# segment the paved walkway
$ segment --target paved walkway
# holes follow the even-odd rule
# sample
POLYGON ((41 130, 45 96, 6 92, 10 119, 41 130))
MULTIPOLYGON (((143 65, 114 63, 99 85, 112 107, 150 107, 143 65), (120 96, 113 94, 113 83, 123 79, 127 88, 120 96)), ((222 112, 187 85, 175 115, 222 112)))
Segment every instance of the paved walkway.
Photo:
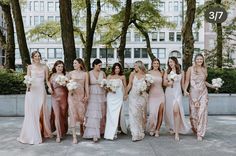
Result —
POLYGON ((114 141, 107 141, 103 139, 96 144, 89 140, 81 140, 78 144, 74 145, 72 143, 72 139, 71 134, 60 143, 55 143, 55 138, 47 140, 42 144, 38 145, 30 145, 22 144, 16 141, 16 137, 19 135, 23 118, 19 117, 0 117, 0 156, 37 156, 35 155, 44 156, 87 156, 91 155, 96 156, 118 156, 122 155, 126 156, 236 156, 236 116, 210 116, 207 134, 205 138, 202 142, 198 142, 195 137, 192 135, 181 136, 180 141, 178 142, 174 141, 174 136, 169 135, 163 127, 161 130, 161 136, 158 138, 148 136, 147 135, 143 141, 136 142, 132 142, 130 136, 122 135, 118 135, 119 139, 114 141))

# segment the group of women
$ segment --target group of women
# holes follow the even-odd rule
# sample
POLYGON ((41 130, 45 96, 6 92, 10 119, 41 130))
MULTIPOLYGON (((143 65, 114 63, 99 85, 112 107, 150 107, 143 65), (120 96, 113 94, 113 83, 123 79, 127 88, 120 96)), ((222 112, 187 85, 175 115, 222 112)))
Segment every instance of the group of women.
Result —
POLYGON ((208 87, 214 88, 212 85, 206 82, 207 72, 202 54, 196 55, 194 65, 188 69, 187 73, 182 72, 178 61, 175 57, 168 58, 168 68, 166 72, 162 72, 160 68, 160 61, 157 59, 152 60, 152 65, 151 70, 147 71, 142 61, 136 61, 134 65, 134 71, 130 73, 128 86, 126 83, 126 79, 123 73, 120 63, 115 63, 112 68, 112 73, 106 77, 105 73, 101 69, 102 63, 100 59, 95 59, 92 64, 93 69, 87 73, 83 60, 79 58, 73 61, 74 70, 66 74, 64 63, 60 60, 56 61, 50 75, 46 65, 41 64, 41 56, 40 52, 36 51, 32 53, 32 64, 27 67, 27 75, 33 78, 32 84, 28 85, 25 97, 25 115, 20 135, 17 139, 20 143, 37 144, 42 143, 44 138, 52 138, 52 132, 56 133, 56 142, 60 142, 66 136, 69 125, 72 131, 73 144, 78 143, 77 132, 76 126, 80 128, 80 136, 87 139, 92 139, 96 143, 103 135, 105 139, 113 140, 117 138, 118 127, 120 127, 124 133, 128 133, 126 128, 129 128, 132 136, 132 141, 142 140, 147 132, 152 136, 158 137, 163 119, 166 126, 171 134, 175 134, 175 140, 179 140, 179 134, 189 133, 190 129, 185 119, 182 103, 182 89, 185 95, 189 95, 190 109, 190 119, 192 130, 197 136, 197 140, 202 140, 206 132, 207 120, 208 87), (60 85, 55 81, 58 75, 63 75, 77 83, 77 88, 71 91, 67 90, 66 86, 60 85), (149 91, 140 95, 139 88, 147 73, 151 75, 154 81, 151 85, 149 91), (107 79, 118 86, 115 92, 108 92, 100 85, 103 79, 107 79), (45 88, 45 80, 51 95, 51 103, 52 108, 50 114, 47 105, 47 96, 45 88), (122 108, 127 103, 129 110, 129 124, 126 126, 122 108), (169 79, 169 75, 174 72, 176 75, 174 79, 169 79), (187 91, 190 87, 190 92, 187 91), (165 86, 165 93, 163 88, 165 86))

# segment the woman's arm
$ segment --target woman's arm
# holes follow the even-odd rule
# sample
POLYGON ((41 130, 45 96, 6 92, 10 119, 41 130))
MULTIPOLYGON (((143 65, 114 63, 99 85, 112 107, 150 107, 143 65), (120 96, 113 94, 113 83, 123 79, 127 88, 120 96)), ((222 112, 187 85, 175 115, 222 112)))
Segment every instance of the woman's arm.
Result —
POLYGON ((185 96, 189 95, 189 92, 187 92, 187 88, 188 88, 190 82, 191 68, 192 67, 189 67, 186 73, 185 81, 183 91, 184 89, 184 95, 187 95, 185 96))
POLYGON ((136 73, 131 73, 129 78, 129 82, 128 85, 125 90, 125 94, 124 99, 126 100, 128 98, 128 94, 132 86, 134 75, 136 73))
POLYGON ((126 81, 126 77, 124 75, 120 78, 122 78, 122 81, 123 83, 125 89, 127 85, 126 81))
POLYGON ((169 81, 167 77, 168 77, 167 70, 164 74, 163 83, 164 86, 169 87, 167 86, 172 86, 173 85, 173 81, 169 81))
POLYGON ((46 85, 47 83, 49 93, 53 94, 53 92, 50 81, 49 80, 49 70, 47 66, 45 65, 44 67, 45 71, 46 85))
POLYGON ((184 90, 184 86, 185 78, 185 73, 186 72, 182 71, 181 76, 181 86, 182 90, 184 90))
POLYGON ((87 71, 85 74, 85 94, 84 101, 87 102, 89 98, 89 77, 87 71))

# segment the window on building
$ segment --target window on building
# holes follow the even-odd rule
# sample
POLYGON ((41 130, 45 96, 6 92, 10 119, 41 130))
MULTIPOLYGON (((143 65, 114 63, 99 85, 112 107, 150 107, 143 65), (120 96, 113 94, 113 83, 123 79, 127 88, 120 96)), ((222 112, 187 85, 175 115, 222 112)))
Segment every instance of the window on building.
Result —
POLYGON ((55 48, 55 52, 57 60, 58 59, 62 59, 63 57, 63 53, 62 48, 55 48))
POLYGON ((55 57, 55 52, 54 48, 49 48, 48 47, 47 52, 48 59, 54 59, 55 57))
MULTIPOLYGON (((92 58, 97 58, 97 49, 96 48, 92 48, 91 57, 92 58)), ((82 48, 83 58, 85 57, 85 48, 82 48)))
POLYGON ((26 16, 22 16, 24 26, 28 26, 27 25, 26 21, 27 22, 26 20, 26 16))
POLYGON ((135 39, 135 42, 140 42, 140 34, 136 32, 135 33, 135 37, 134 35, 135 39))
POLYGON ((162 48, 154 48, 153 47, 152 52, 154 55, 156 57, 160 59, 165 59, 166 57, 166 49, 162 48))
POLYGON ((169 1, 168 10, 168 11, 172 11, 173 6, 172 5, 172 1, 169 1))
POLYGON ((125 48, 125 53, 124 51, 125 55, 125 58, 131 58, 131 48, 125 48))
POLYGON ((29 1, 29 11, 32 11, 33 7, 33 2, 31 1, 29 1))
POLYGON ((39 16, 34 16, 34 25, 38 25, 39 23, 39 16))
POLYGON ((127 42, 131 42, 131 32, 127 32, 126 36, 126 40, 127 42))
POLYGON ((48 21, 53 21, 54 20, 54 16, 48 16, 48 21))
POLYGON ((176 35, 176 41, 181 41, 181 32, 177 32, 176 35))
POLYGON ((33 16, 30 16, 30 26, 33 26, 33 16))
POLYGON ((15 59, 21 59, 20 52, 18 48, 16 48, 15 51, 15 59))
POLYGON ((44 11, 44 1, 40 1, 40 11, 44 11))
MULTIPOLYGON (((77 58, 81 57, 80 54, 80 48, 76 48, 76 56, 77 58)), ((82 57, 84 57, 83 55, 82 57)))
POLYGON ((159 41, 165 41, 165 32, 159 32, 159 41))
POLYGON ((193 33, 194 39, 195 41, 199 41, 199 32, 195 32, 193 33))
POLYGON ((134 58, 140 58, 141 53, 141 49, 139 48, 134 48, 134 58))
POLYGON ((179 17, 178 16, 174 16, 174 21, 173 21, 176 25, 177 27, 178 25, 178 19, 179 17))
POLYGON ((107 52, 107 58, 114 58, 114 49, 112 48, 100 48, 100 58, 106 58, 106 50, 107 52))
POLYGON ((146 48, 142 48, 142 57, 140 58, 148 58, 147 49, 146 48))
POLYGON ((161 12, 165 12, 165 2, 159 2, 159 9, 161 12))
POLYGON ((55 2, 55 11, 57 11, 58 13, 59 9, 59 2, 55 2))
POLYGON ((40 23, 43 23, 44 21, 44 16, 40 16, 40 23))
POLYGON ((175 33, 173 32, 169 32, 169 41, 175 41, 174 38, 175 33))
POLYGON ((157 32, 152 32, 152 41, 155 42, 157 41, 157 32))
POLYGON ((179 8, 178 4, 178 1, 174 1, 174 10, 175 12, 179 11, 178 6, 179 8))
POLYGON ((55 21, 59 22, 60 20, 60 16, 55 16, 55 21))
POLYGON ((34 1, 34 11, 39 11, 39 2, 38 1, 34 1))
POLYGON ((47 11, 49 12, 53 12, 54 10, 54 3, 52 2, 48 2, 47 5, 47 11))

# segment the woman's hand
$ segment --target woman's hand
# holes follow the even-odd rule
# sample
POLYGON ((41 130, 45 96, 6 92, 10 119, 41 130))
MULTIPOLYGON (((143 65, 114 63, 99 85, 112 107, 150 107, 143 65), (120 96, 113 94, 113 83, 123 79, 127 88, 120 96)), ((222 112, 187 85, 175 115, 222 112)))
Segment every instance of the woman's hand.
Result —
POLYGON ((186 90, 184 90, 184 96, 189 96, 189 92, 186 90))
POLYGON ((54 93, 52 89, 50 88, 48 88, 48 92, 51 94, 53 94, 54 93))
POLYGON ((87 103, 88 101, 88 97, 86 95, 83 99, 83 102, 87 103))
POLYGON ((125 102, 128 98, 128 95, 126 95, 128 94, 124 95, 124 100, 125 102))

